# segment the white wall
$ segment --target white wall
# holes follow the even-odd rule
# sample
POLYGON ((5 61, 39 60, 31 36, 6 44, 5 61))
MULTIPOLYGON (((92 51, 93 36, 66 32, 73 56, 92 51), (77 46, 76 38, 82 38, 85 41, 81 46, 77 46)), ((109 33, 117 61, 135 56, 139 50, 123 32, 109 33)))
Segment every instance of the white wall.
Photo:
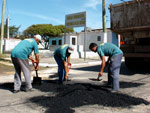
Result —
POLYGON ((107 42, 112 43, 112 38, 113 40, 112 36, 112 32, 107 32, 107 42))
POLYGON ((4 51, 7 52, 12 50, 21 40, 13 39, 4 39, 4 51))
MULTIPOLYGON (((92 43, 93 42, 98 44, 103 43, 103 33, 97 32, 88 32, 86 33, 85 42, 85 50, 88 51, 89 51, 89 47, 90 43, 92 43), (100 36, 101 36, 101 41, 97 41, 97 37, 100 36)), ((79 39, 81 41, 79 41, 82 46, 84 43, 84 33, 81 33, 79 39)))
MULTIPOLYGON (((5 52, 9 52, 13 50, 12 49, 22 40, 16 39, 4 39, 4 50, 5 52)), ((37 46, 41 49, 42 48, 43 50, 44 47, 40 44, 37 46)))
MULTIPOLYGON (((104 38, 104 34, 102 30, 100 31, 94 31, 86 32, 86 34, 84 34, 84 32, 77 33, 71 34, 67 34, 66 37, 66 44, 72 44, 72 37, 77 37, 77 45, 73 47, 75 47, 75 51, 72 55, 73 58, 84 58, 84 35, 86 35, 85 46, 86 56, 87 58, 98 57, 98 55, 93 52, 90 51, 89 48, 90 43, 95 42, 93 43, 100 44, 105 42, 104 38), (101 40, 99 41, 97 40, 98 36, 101 36, 101 40)), ((106 41, 110 43, 113 43, 114 38, 115 38, 117 37, 113 37, 113 33, 109 30, 107 32, 107 39, 106 41)), ((64 44, 64 37, 62 37, 62 44, 64 44)))
MULTIPOLYGON (((82 32, 78 34, 74 35, 76 34, 71 34, 73 35, 70 34, 66 36, 66 43, 68 44, 72 44, 72 39, 71 41, 72 37, 77 37, 77 45, 84 45, 84 34, 86 36, 85 39, 85 50, 88 51, 89 51, 89 47, 90 43, 92 43, 93 42, 97 44, 104 43, 104 34, 105 33, 101 32, 95 31, 97 32, 86 32, 86 34, 83 33, 85 32, 82 32), (97 38, 99 35, 101 37, 101 41, 98 41, 97 38)), ((113 32, 109 31, 107 33, 107 42, 110 42, 111 44, 112 40, 112 33, 113 32)), ((64 42, 64 38, 62 38, 63 41, 61 42, 64 42)), ((84 48, 83 49, 84 51, 84 48)))
MULTIPOLYGON (((73 34, 70 34, 66 35, 66 44, 72 45, 72 39, 73 37, 76 38, 76 45, 78 45, 78 39, 77 35, 73 34)), ((62 37, 62 44, 64 44, 64 37, 62 37)))
MULTIPOLYGON (((46 50, 39 50, 39 54, 41 58, 43 56, 46 57, 53 57, 53 55, 54 51, 46 50)), ((79 51, 75 51, 71 54, 71 58, 84 58, 84 52, 82 51, 83 52, 79 51)), ((99 58, 99 55, 98 54, 91 51, 87 52, 86 53, 86 58, 99 58)))

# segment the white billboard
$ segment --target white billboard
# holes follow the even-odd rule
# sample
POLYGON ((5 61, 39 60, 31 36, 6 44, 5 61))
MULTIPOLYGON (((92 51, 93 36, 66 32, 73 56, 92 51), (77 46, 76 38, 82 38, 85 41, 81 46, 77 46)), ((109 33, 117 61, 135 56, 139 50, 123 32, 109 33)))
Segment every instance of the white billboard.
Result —
POLYGON ((65 24, 66 28, 80 27, 83 27, 84 26, 85 28, 86 24, 86 12, 78 12, 80 13, 69 14, 65 16, 65 24))

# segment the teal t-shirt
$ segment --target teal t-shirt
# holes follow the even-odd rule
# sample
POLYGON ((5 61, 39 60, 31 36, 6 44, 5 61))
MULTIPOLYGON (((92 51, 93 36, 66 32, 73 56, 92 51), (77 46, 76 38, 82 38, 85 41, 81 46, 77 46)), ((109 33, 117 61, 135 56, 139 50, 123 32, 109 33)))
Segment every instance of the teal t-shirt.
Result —
POLYGON ((22 41, 17 45, 15 47, 12 51, 11 53, 11 57, 15 58, 24 59, 28 59, 29 56, 32 52, 33 50, 35 54, 38 53, 39 53, 38 48, 38 46, 36 42, 33 38, 29 38, 31 39, 26 39, 22 41))
POLYGON ((64 45, 63 45, 59 47, 54 51, 54 55, 56 55, 60 57, 62 57, 60 58, 64 61, 66 61, 66 53, 69 46, 66 44, 64 45))
POLYGON ((98 52, 99 56, 113 56, 118 55, 123 53, 117 46, 111 43, 103 43, 99 45, 98 44, 97 50, 97 54, 98 52))

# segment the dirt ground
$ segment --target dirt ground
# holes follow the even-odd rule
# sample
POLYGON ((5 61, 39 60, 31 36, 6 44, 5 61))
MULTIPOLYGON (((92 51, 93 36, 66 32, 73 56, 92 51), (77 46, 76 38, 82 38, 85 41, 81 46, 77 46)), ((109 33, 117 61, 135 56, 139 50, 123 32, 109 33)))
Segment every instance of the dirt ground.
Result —
MULTIPOLYGON (((7 61, 0 61, 0 76, 3 75, 7 75, 5 76, 9 75, 13 75, 15 72, 15 71, 14 67, 12 63, 7 61)), ((39 67, 40 71, 41 70, 47 69, 47 67, 39 67)), ((31 64, 30 69, 32 71, 34 71, 34 68, 31 64)))
MULTIPOLYGON (((10 75, 14 74, 14 67, 9 65, 5 65, 4 63, 0 63, 0 72, 1 74, 0 75, 10 75)), ((7 63, 7 62, 6 61, 6 63, 7 63)))

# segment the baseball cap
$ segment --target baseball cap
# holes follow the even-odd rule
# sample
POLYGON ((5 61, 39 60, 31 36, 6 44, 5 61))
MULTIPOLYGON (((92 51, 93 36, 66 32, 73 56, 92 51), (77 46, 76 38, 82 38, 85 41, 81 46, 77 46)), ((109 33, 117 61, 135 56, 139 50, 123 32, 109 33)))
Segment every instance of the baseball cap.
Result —
POLYGON ((41 36, 37 34, 38 35, 34 35, 35 38, 39 40, 39 43, 41 43, 41 36))
POLYGON ((69 53, 73 53, 74 51, 74 46, 70 45, 69 46, 68 51, 69 53))

